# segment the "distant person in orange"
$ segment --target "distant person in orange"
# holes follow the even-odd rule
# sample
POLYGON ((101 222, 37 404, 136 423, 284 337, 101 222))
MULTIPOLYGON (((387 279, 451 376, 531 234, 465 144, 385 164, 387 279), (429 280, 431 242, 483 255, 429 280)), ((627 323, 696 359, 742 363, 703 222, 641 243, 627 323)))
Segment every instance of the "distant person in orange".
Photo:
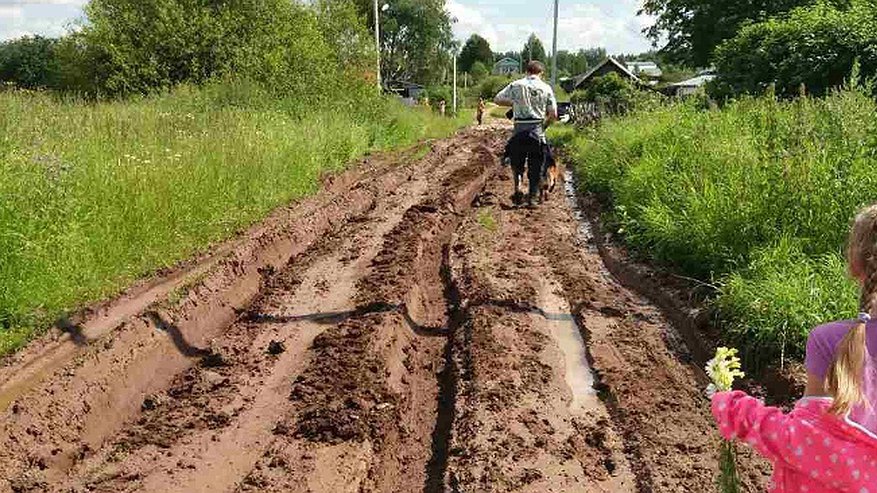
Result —
POLYGON ((479 126, 483 124, 483 119, 486 106, 485 102, 483 98, 479 98, 479 101, 477 109, 477 122, 479 126))

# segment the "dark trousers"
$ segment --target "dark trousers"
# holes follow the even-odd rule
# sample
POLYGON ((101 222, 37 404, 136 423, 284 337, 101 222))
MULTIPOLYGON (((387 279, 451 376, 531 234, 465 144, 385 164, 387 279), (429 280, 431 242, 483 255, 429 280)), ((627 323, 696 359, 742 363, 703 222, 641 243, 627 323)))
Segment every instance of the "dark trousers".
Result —
POLYGON ((533 197, 537 196, 545 168, 546 156, 546 146, 542 143, 541 139, 527 132, 523 132, 514 136, 509 143, 506 151, 509 158, 511 166, 516 176, 520 176, 524 174, 526 168, 529 184, 529 194, 533 197))

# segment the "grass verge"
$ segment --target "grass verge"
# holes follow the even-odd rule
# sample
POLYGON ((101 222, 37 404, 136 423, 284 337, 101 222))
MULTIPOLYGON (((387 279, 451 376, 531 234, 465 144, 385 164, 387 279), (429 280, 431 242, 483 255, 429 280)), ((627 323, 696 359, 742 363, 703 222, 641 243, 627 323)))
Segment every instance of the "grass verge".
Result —
POLYGON ((472 121, 471 111, 451 120, 388 101, 368 103, 367 108, 325 107, 321 111, 303 110, 292 102, 255 100, 237 93, 235 88, 217 84, 201 89, 182 87, 169 94, 119 102, 90 103, 60 100, 46 93, 0 92, 0 319, 0 356, 14 351, 62 314, 116 293, 139 278, 176 263, 262 219, 275 208, 318 191, 320 174, 342 170, 352 160, 370 151, 407 145, 422 139, 445 136, 472 121))
POLYGON ((847 89, 821 99, 808 98, 783 102, 768 98, 751 98, 733 102, 721 110, 703 111, 694 104, 677 103, 605 122, 598 127, 580 132, 567 128, 552 129, 553 139, 566 147, 582 188, 609 203, 609 221, 636 253, 720 286, 714 302, 727 341, 743 349, 748 364, 758 366, 776 361, 781 355, 801 359, 809 329, 826 321, 856 316, 856 288, 846 277, 842 252, 851 217, 858 208, 877 199, 877 106, 864 90, 847 89))

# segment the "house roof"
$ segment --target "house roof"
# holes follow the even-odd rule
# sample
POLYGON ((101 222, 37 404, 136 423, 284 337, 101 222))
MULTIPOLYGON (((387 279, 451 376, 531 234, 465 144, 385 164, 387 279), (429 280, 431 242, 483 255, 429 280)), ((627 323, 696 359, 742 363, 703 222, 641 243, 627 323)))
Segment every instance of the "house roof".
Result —
POLYGON ((717 77, 711 74, 703 74, 687 80, 672 84, 673 87, 700 87, 713 80, 717 77))
POLYGON ((407 81, 392 80, 386 82, 387 87, 406 89, 422 89, 425 87, 419 84, 407 81))
POLYGON ((509 57, 505 57, 494 64, 494 66, 503 65, 509 65, 513 64, 517 66, 521 63, 517 60, 509 57))
POLYGON ((576 88, 591 77, 603 67, 608 64, 612 64, 620 70, 626 75, 636 82, 640 82, 640 79, 623 64, 612 57, 607 57, 605 60, 584 74, 572 78, 574 88, 576 88))
POLYGON ((663 73, 659 66, 655 62, 649 61, 633 61, 626 64, 627 66, 632 72, 639 73, 641 72, 651 76, 659 76, 663 73))

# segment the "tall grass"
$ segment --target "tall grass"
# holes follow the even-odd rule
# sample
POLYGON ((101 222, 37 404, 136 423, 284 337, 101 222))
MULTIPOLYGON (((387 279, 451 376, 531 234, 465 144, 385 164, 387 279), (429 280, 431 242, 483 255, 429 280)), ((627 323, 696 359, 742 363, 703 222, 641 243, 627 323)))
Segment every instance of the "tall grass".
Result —
POLYGON ((877 199, 877 106, 864 90, 846 89, 822 98, 781 102, 769 97, 740 100, 715 111, 702 111, 695 106, 678 103, 606 122, 598 128, 580 132, 562 130, 557 134, 577 164, 577 174, 582 186, 606 199, 611 205, 613 223, 636 252, 720 286, 715 303, 729 342, 746 350, 748 364, 767 363, 782 355, 801 358, 809 329, 831 319, 855 317, 856 289, 844 274, 843 247, 852 215, 861 206, 877 199))
POLYGON ((362 108, 334 106, 313 110, 303 109, 291 101, 270 101, 255 97, 244 88, 218 84, 201 89, 183 87, 169 94, 134 100, 94 104, 60 100, 44 93, 0 92, 0 356, 22 345, 33 333, 62 313, 110 295, 138 278, 175 263, 263 218, 271 209, 317 191, 321 174, 341 170, 354 158, 372 150, 404 145, 425 138, 447 135, 469 121, 468 114, 458 119, 440 118, 387 101, 368 101, 362 108))

